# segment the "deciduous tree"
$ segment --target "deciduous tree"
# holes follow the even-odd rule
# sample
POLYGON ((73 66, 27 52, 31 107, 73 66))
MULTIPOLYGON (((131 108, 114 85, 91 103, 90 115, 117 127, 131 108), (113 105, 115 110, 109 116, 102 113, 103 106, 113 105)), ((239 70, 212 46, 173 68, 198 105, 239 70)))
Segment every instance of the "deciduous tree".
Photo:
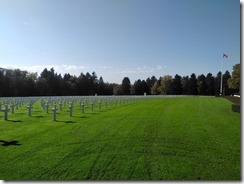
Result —
POLYGON ((240 64, 237 64, 233 66, 232 76, 229 80, 228 78, 228 84, 229 88, 236 89, 239 91, 240 89, 240 75, 241 77, 240 72, 240 64))

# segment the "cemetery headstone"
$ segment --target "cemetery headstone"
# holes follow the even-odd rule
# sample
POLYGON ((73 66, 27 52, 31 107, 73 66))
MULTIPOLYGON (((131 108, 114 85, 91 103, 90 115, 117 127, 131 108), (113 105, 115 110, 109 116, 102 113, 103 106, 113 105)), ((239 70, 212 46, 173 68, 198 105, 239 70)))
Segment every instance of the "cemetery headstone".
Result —
POLYGON ((84 106, 85 106, 83 102, 81 106, 82 106, 82 113, 84 113, 84 106))
POLYGON ((60 102, 59 105, 60 107, 60 111, 62 111, 62 102, 60 102))
POLYGON ((80 109, 82 109, 82 105, 83 103, 80 99, 80 109))
POLYGON ((45 105, 46 109, 46 113, 48 113, 49 103, 46 103, 45 105))
POLYGON ((88 107, 89 101, 90 100, 86 99, 86 107, 88 107))
POLYGON ((55 103, 53 109, 52 107, 53 115, 53 121, 56 121, 56 112, 58 109, 57 110, 56 105, 55 103))
POLYGON ((14 114, 14 108, 15 106, 13 102, 10 106, 11 108, 11 113, 14 114))
POLYGON ((99 101, 99 111, 101 108, 101 101, 99 101))
POLYGON ((4 120, 8 120, 8 111, 11 109, 8 109, 8 105, 6 104, 5 103, 5 108, 2 109, 2 110, 4 113, 4 120))
POLYGON ((72 117, 72 113, 73 105, 71 103, 69 107, 70 111, 70 115, 69 113, 70 117, 72 117))
POLYGON ((31 114, 31 110, 33 107, 31 103, 27 106, 28 111, 28 115, 30 118, 31 114))
POLYGON ((16 110, 18 110, 19 103, 18 99, 15 103, 16 110))
POLYGON ((91 111, 93 111, 94 105, 93 101, 91 104, 91 111))

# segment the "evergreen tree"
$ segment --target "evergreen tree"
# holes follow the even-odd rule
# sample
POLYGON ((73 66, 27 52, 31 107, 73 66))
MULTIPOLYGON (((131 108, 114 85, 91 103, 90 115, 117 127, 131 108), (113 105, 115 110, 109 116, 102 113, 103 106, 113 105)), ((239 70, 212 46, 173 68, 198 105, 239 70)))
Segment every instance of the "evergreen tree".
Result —
POLYGON ((214 76, 210 73, 208 73, 206 77, 206 86, 207 90, 206 88, 207 95, 211 96, 215 95, 215 89, 214 91, 215 87, 214 85, 215 83, 214 84, 215 79, 214 76))
POLYGON ((193 72, 193 74, 191 74, 189 81, 189 95, 198 95, 197 86, 197 81, 196 76, 193 72))
POLYGON ((143 95, 144 93, 141 80, 140 79, 136 81, 135 82, 133 85, 132 90, 132 94, 135 95, 143 95))
POLYGON ((206 78, 203 74, 199 76, 198 77, 197 82, 197 86, 198 94, 201 95, 207 95, 207 87, 206 78))
POLYGON ((215 94, 216 96, 220 95, 220 90, 221 76, 221 72, 218 72, 216 77, 215 78, 214 86, 215 90, 215 94))
POLYGON ((189 93, 189 76, 184 76, 184 78, 183 76, 181 80, 182 88, 182 94, 184 95, 188 95, 189 93))
POLYGON ((181 84, 182 77, 177 74, 176 74, 172 82, 173 87, 172 91, 173 89, 173 93, 171 94, 177 95, 181 95, 183 90, 182 87, 182 82, 181 84))
POLYGON ((122 89, 122 94, 125 95, 130 95, 131 93, 131 86, 130 79, 128 77, 124 77, 124 79, 122 81, 121 89, 122 87, 121 91, 122 89))

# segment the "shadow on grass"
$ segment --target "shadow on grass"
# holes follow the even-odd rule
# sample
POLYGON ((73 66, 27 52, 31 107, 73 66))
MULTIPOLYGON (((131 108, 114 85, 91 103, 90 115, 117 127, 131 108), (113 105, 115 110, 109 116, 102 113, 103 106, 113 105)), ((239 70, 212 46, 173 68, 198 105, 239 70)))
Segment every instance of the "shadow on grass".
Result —
POLYGON ((7 142, 9 141, 0 140, 0 141, 2 144, 2 146, 19 146, 23 144, 18 144, 19 141, 11 141, 7 142))
POLYGON ((41 112, 45 112, 45 110, 41 110, 43 109, 39 110, 34 110, 31 112, 38 112, 36 113, 41 112))
POLYGON ((107 112, 107 110, 99 110, 99 112, 107 112))
POLYGON ((44 116, 32 116, 30 117, 39 118, 44 118, 44 116))
POLYGON ((97 112, 96 112, 93 111, 88 114, 92 115, 99 115, 99 113, 97 112))
POLYGON ((72 117, 81 118, 89 118, 86 116, 74 116, 72 117))
POLYGON ((22 120, 7 120, 5 121, 14 122, 22 122, 22 120))
POLYGON ((25 114, 27 113, 21 112, 17 112, 14 114, 25 114))
POLYGON ((60 122, 69 123, 75 123, 77 122, 71 121, 64 121, 56 120, 56 122, 60 122))

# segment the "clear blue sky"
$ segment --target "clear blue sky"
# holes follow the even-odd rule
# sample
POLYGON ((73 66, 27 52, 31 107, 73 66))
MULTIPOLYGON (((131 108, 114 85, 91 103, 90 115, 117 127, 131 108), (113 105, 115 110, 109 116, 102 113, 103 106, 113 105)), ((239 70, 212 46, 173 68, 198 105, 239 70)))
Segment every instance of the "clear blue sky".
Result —
POLYGON ((77 76, 82 72, 96 72, 98 76, 102 76, 104 81, 120 83, 124 77, 128 76, 133 84, 136 79, 145 80, 153 75, 157 77, 177 74, 184 76, 194 73, 197 75, 211 73, 215 75, 220 72, 223 52, 229 55, 229 59, 224 59, 223 69, 232 72, 232 66, 240 62, 240 1, 236 0, 0 0, 0 67, 11 68, 18 68, 40 73, 46 66, 49 70, 52 66, 58 74, 70 73, 77 76))

